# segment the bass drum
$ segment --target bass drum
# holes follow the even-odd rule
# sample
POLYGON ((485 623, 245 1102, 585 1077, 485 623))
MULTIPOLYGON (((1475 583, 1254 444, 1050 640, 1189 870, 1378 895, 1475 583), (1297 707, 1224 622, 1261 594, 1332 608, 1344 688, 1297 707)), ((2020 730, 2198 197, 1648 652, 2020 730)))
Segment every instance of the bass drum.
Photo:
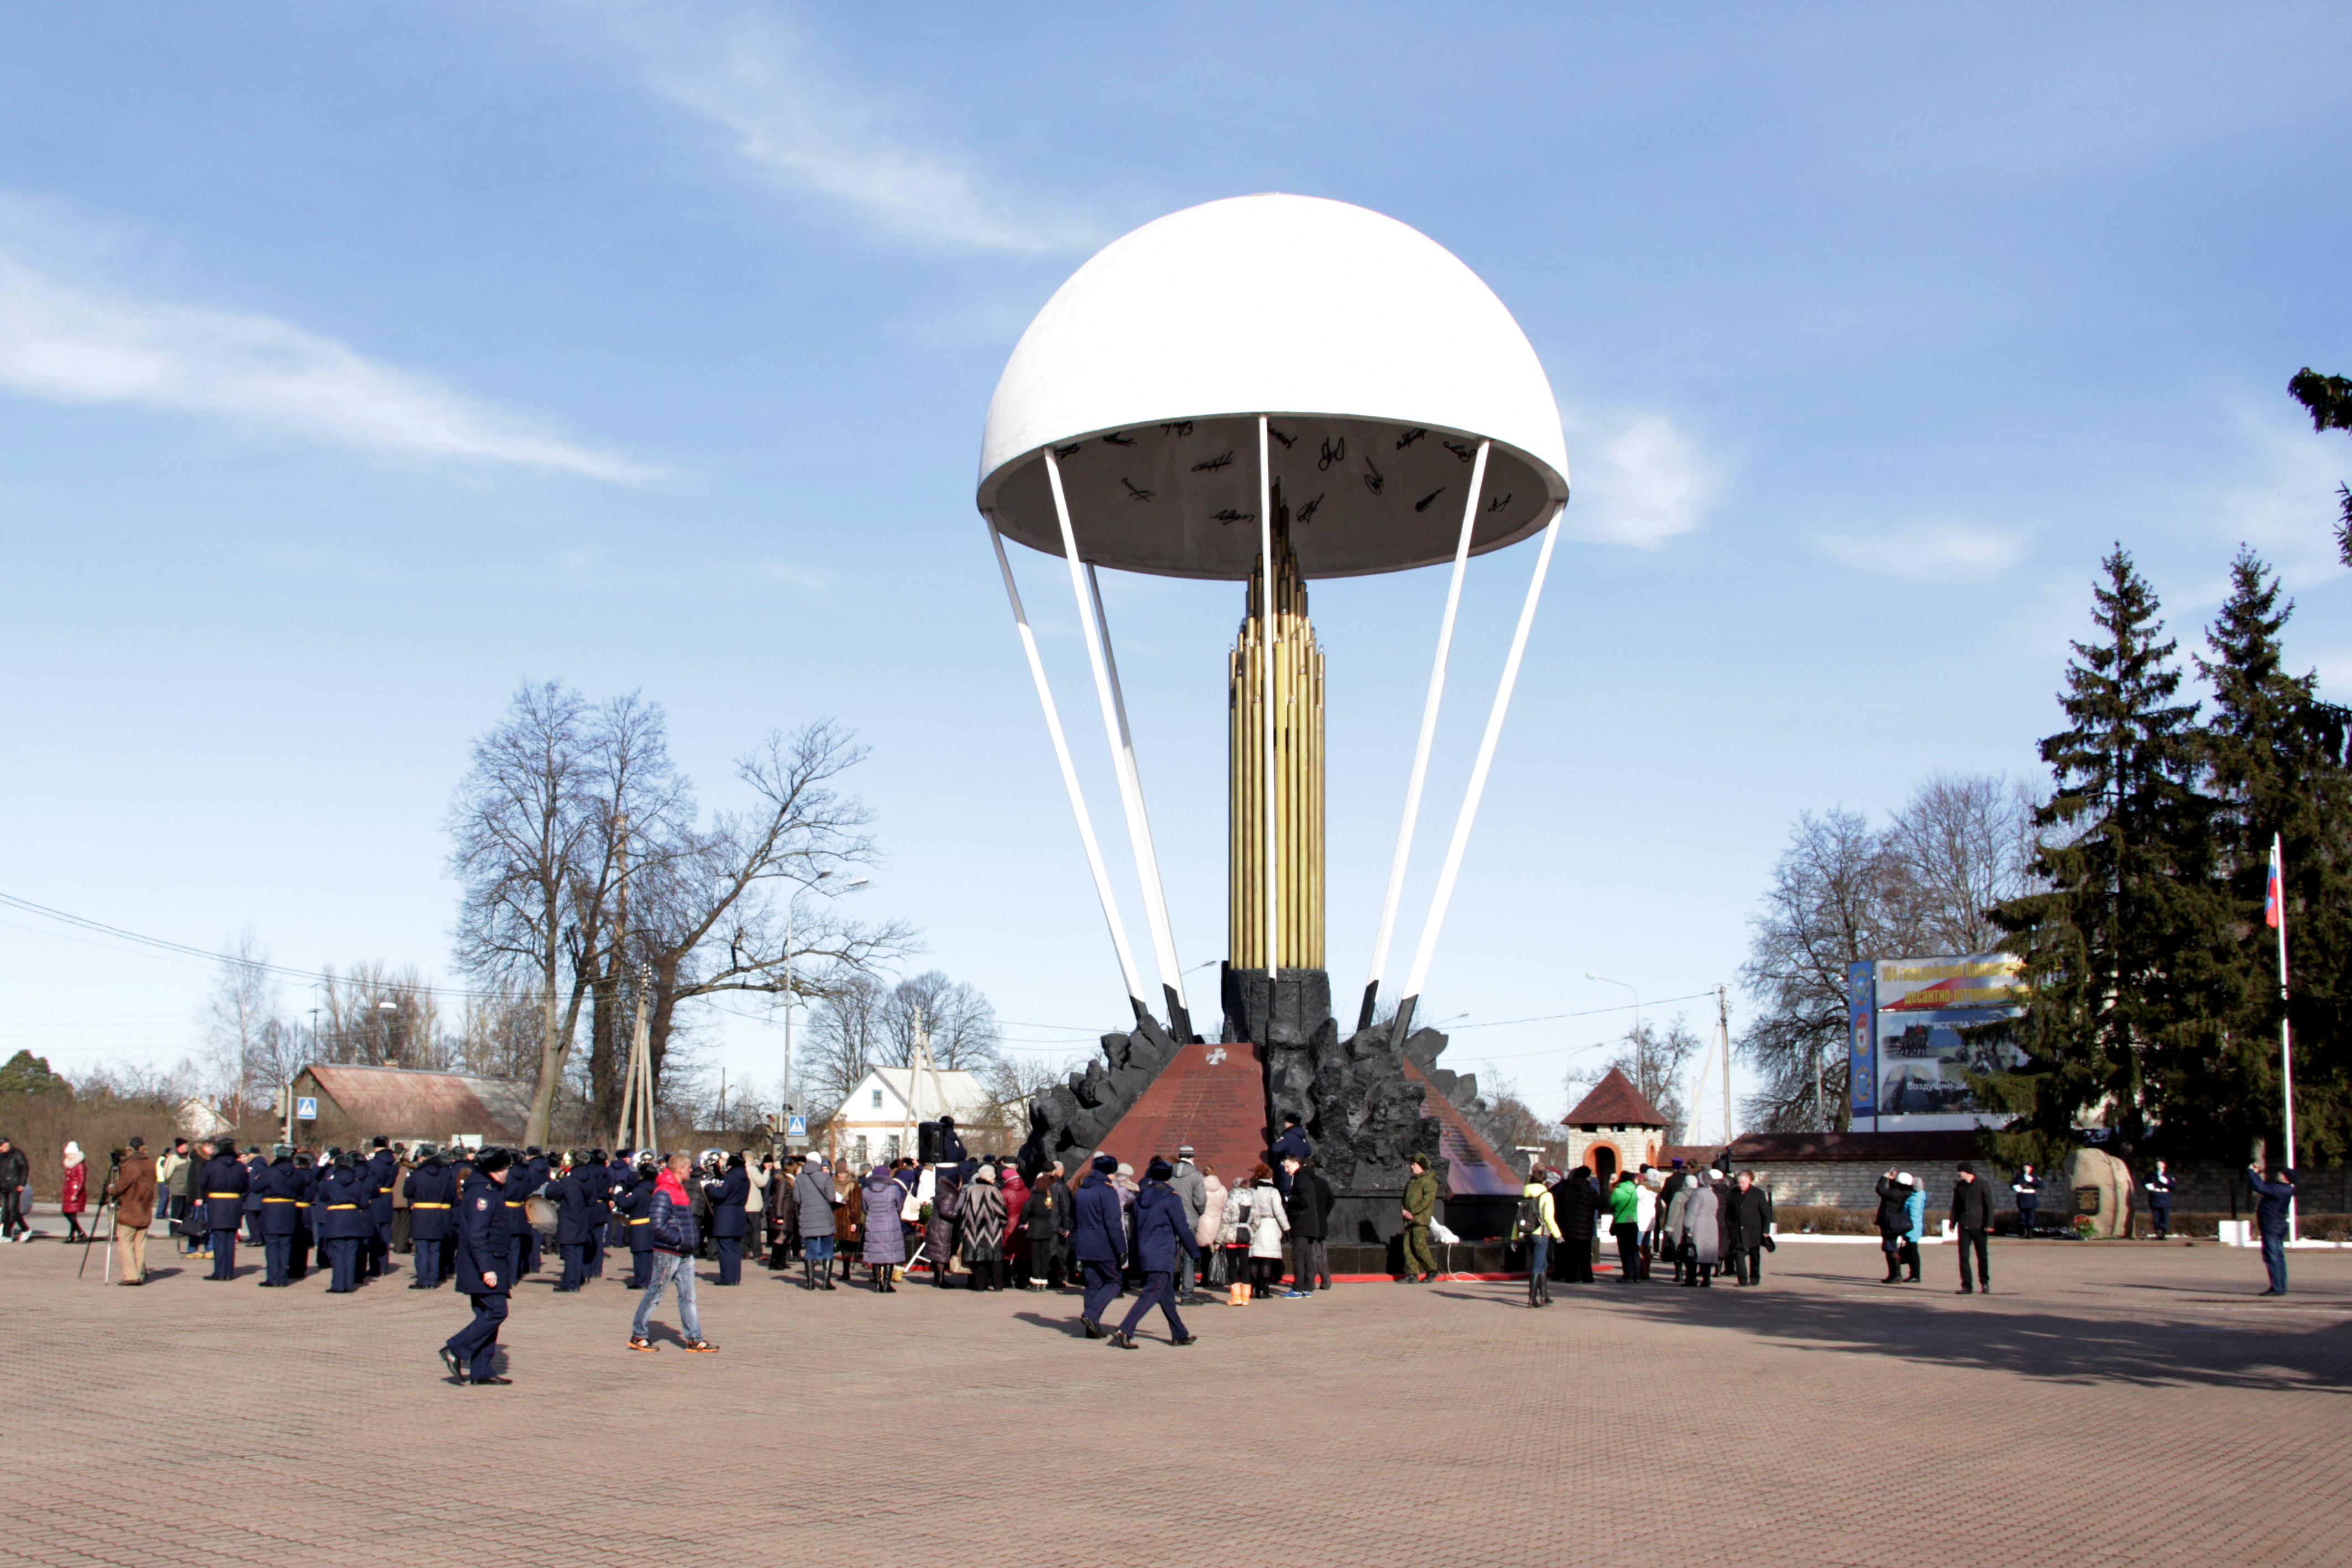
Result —
POLYGON ((545 1238, 552 1239, 558 1232, 559 1212, 555 1203, 542 1195, 534 1194, 526 1199, 524 1206, 525 1215, 530 1226, 545 1238))

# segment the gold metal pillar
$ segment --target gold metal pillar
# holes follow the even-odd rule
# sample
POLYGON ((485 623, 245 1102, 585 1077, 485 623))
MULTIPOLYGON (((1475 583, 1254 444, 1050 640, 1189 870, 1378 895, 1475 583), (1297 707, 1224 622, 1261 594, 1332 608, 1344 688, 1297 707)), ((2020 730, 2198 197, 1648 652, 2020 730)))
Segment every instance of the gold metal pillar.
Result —
MULTIPOLYGON (((1273 664, 1275 703, 1276 924, 1280 946, 1274 966, 1283 970, 1325 968, 1324 656, 1308 618, 1307 592, 1289 540, 1290 515, 1276 486, 1273 492, 1276 574, 1273 664)), ((1250 576, 1246 613, 1229 658, 1229 962, 1234 969, 1267 969, 1266 934, 1263 929, 1265 768, 1263 565, 1250 576)))

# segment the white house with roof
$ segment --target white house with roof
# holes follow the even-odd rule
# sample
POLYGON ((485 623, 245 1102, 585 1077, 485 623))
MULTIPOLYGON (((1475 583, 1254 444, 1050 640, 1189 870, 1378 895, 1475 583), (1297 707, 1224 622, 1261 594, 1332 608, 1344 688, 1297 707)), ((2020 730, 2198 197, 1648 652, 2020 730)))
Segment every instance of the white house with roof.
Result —
MULTIPOLYGON (((830 1151, 859 1167, 918 1152, 910 1124, 950 1116, 961 1130, 990 1120, 990 1099, 971 1071, 876 1068, 859 1080, 834 1115, 824 1135, 830 1151)), ((975 1153, 983 1152, 983 1144, 967 1140, 975 1153)))

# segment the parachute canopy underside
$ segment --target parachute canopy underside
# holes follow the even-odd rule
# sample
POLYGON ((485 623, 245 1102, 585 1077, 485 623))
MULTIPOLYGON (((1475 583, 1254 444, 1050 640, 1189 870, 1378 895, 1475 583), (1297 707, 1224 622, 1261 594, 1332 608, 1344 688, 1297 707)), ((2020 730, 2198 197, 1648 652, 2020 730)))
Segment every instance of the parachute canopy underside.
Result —
POLYGON ((1453 557, 1478 441, 1492 440, 1472 552, 1499 549, 1536 531, 1568 498, 1567 464, 1556 405, 1536 353, 1503 304, 1461 260, 1408 226, 1357 206, 1304 196, 1260 195, 1215 202, 1166 216, 1112 243, 1066 281, 1022 337, 989 408, 977 504, 1007 536, 1050 554, 1064 552, 1044 454, 1057 458, 1081 557, 1114 568, 1193 578, 1245 579, 1257 559, 1260 502, 1256 416, 1269 415, 1268 468, 1292 513, 1292 545, 1310 579, 1409 569, 1453 557))

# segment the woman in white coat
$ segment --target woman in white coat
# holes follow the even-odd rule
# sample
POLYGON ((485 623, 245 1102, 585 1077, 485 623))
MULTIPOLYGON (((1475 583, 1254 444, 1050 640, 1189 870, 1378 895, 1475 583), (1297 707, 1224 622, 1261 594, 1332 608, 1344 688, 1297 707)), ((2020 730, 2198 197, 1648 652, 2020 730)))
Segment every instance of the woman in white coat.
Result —
POLYGON ((1260 1162, 1253 1171, 1250 1193, 1249 1254, 1253 1299, 1269 1298, 1277 1294, 1289 1222, 1285 1202, 1269 1166, 1260 1162))
POLYGON ((1195 1226, 1195 1243, 1206 1249, 1207 1282, 1214 1286, 1227 1283, 1223 1239, 1229 1194, 1210 1163, 1202 1163, 1198 1167, 1203 1178, 1204 1198, 1203 1211, 1195 1226))

